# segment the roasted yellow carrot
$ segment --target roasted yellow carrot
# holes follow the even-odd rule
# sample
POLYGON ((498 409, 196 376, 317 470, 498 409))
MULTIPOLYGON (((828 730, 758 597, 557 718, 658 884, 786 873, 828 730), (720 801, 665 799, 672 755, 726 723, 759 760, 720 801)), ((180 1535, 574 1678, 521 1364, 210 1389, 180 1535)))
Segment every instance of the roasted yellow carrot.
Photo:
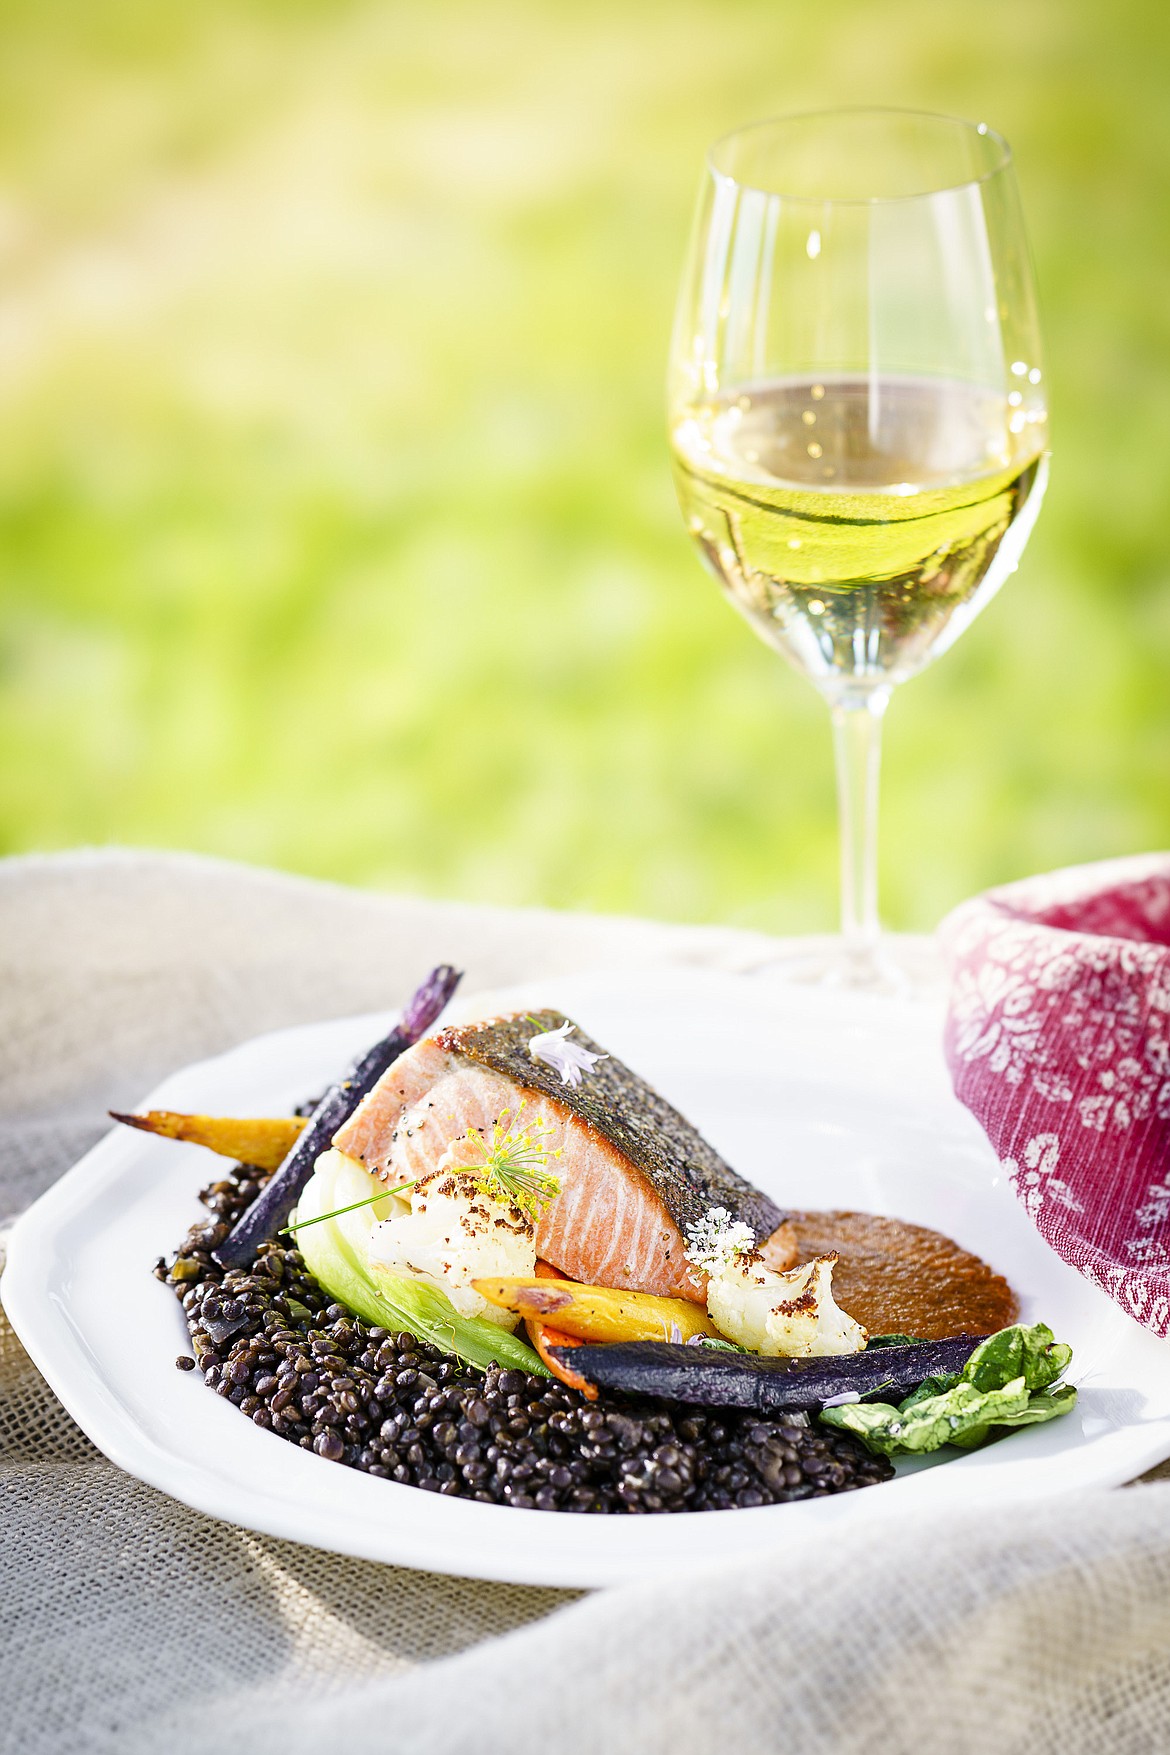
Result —
POLYGON ((109 1113, 119 1122, 160 1136, 203 1146, 222 1156, 267 1170, 276 1170, 306 1125, 303 1118, 231 1118, 153 1110, 140 1114, 109 1113))
MULTIPOLYGON (((553 1375, 570 1387, 577 1389, 588 1400, 597 1400, 599 1389, 557 1358, 551 1348, 574 1349, 584 1344, 580 1337, 570 1335, 549 1325, 536 1316, 529 1316, 525 1322, 530 1341, 541 1360, 553 1375)), ((568 1277, 548 1263, 538 1258, 534 1272, 539 1280, 565 1282, 568 1277)))
POLYGON ((561 1332, 585 1340, 608 1342, 639 1340, 687 1340, 697 1334, 719 1334, 702 1307, 692 1302, 639 1292, 536 1278, 484 1278, 473 1281, 474 1289, 493 1304, 541 1322, 561 1332))

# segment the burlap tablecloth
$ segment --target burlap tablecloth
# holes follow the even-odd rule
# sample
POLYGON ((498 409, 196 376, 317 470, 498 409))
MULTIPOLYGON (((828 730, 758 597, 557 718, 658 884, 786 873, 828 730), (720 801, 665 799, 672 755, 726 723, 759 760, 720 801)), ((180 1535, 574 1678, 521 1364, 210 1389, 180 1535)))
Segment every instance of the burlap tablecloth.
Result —
MULTIPOLYGON (((69 1420, 0 1321, 0 1462, 4 1645, 0 1677, 0 1749, 22 1752, 250 1751, 481 1752, 744 1750, 853 1751, 1143 1752, 1170 1749, 1170 1484, 1088 1494, 990 1518, 931 1518, 853 1538, 839 1557, 790 1542, 746 1567, 575 1600, 571 1594, 442 1578, 338 1558, 215 1524, 109 1466, 69 1420)), ((429 903, 357 893, 183 856, 108 853, 10 861, 0 867, 0 1214, 17 1212, 102 1133, 106 1107, 131 1104, 172 1068, 271 1027, 396 1003, 422 965, 447 958, 468 969, 468 989, 601 964, 650 967, 667 961, 749 969, 768 959, 771 943, 752 934, 429 903)))

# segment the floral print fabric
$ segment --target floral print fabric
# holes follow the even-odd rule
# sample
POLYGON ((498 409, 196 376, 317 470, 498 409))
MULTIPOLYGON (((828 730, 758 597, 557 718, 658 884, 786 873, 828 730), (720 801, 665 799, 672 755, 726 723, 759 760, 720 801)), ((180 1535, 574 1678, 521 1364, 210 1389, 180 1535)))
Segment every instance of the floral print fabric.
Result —
POLYGON ((945 921, 941 932, 954 969, 944 1043, 956 1094, 980 1121, 1033 1222, 1056 1252, 1114 1298, 1126 1311, 1159 1336, 1170 1334, 1170 855, 1154 855, 1080 867, 1000 888, 963 905, 945 921))

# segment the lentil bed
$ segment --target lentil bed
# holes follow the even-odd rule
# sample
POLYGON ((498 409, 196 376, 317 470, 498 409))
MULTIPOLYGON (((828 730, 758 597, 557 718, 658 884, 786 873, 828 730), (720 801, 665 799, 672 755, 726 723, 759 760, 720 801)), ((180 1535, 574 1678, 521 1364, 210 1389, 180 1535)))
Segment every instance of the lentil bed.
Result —
POLYGON ((804 1414, 768 1417, 744 1410, 712 1410, 604 1393, 593 1403, 555 1380, 513 1369, 478 1372, 410 1335, 369 1327, 323 1292, 295 1248, 268 1242, 248 1269, 220 1270, 210 1255, 267 1178, 252 1167, 239 1166, 200 1195, 211 1217, 193 1227, 170 1263, 160 1258, 154 1271, 182 1300, 194 1354, 175 1361, 181 1370, 198 1364, 207 1385, 259 1425, 330 1460, 430 1491, 518 1507, 594 1513, 645 1513, 755 1506, 845 1492, 890 1478, 889 1461, 872 1456, 848 1435, 811 1427, 804 1414))

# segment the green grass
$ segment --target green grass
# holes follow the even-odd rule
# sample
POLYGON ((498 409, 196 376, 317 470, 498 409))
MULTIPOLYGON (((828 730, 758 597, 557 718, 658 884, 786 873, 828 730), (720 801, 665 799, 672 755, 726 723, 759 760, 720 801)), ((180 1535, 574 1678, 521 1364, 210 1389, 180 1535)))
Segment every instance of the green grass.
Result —
POLYGON ((397 5, 9 1, 0 69, 0 848, 9 851, 111 841, 186 846, 347 880, 479 899, 626 910, 801 930, 830 925, 836 904, 832 774, 824 706, 725 606, 688 549, 668 478, 660 389, 674 289, 704 145, 739 120, 788 108, 878 100, 987 117, 1014 140, 1041 284, 1054 424, 1053 486, 1020 573, 957 649, 896 699, 889 720, 883 831, 884 908, 892 924, 927 928, 964 893, 1031 870, 1170 841, 1170 564, 1161 476, 1170 436, 1170 311, 1157 251, 1170 214, 1169 14, 1149 3, 943 6, 936 0, 737 0, 397 5))

